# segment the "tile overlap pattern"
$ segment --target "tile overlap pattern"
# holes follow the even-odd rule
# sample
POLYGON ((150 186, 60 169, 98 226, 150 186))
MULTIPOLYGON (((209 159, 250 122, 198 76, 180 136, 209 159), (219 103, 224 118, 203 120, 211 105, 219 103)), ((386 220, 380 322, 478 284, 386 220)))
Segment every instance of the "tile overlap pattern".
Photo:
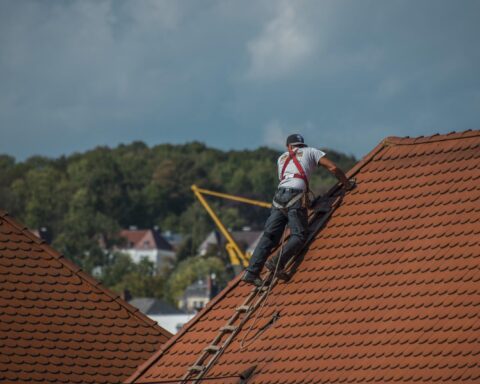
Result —
MULTIPOLYGON (((205 377, 236 375, 250 367, 258 366, 248 384, 287 383, 446 383, 451 382, 480 383, 480 130, 467 132, 413 139, 387 138, 349 173, 357 178, 358 188, 347 195, 326 226, 317 234, 292 280, 274 287, 257 328, 265 324, 276 310, 280 310, 280 319, 247 348, 241 349, 240 342, 252 319, 205 377)), ((136 372, 129 380, 141 383, 158 382, 180 378, 248 294, 250 289, 236 279, 202 313, 136 372)), ((204 380, 206 384, 219 380, 204 380)))
POLYGON ((29 232, 5 213, 0 210, 0 383, 120 383, 127 377, 170 337, 169 333, 125 302, 99 285, 96 281, 29 232))

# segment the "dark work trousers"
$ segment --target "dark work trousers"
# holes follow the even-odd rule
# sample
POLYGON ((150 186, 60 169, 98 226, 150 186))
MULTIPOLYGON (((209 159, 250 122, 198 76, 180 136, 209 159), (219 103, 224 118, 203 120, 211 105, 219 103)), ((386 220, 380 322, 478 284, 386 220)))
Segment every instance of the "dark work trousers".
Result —
MULTIPOLYGON (((308 222, 306 208, 302 206, 302 198, 286 210, 273 207, 265 225, 264 233, 253 253, 247 268, 249 272, 256 274, 260 273, 271 251, 280 241, 286 225, 290 227, 290 236, 287 242, 283 247, 282 256, 278 266, 279 270, 283 269, 290 258, 300 251, 306 240, 308 222)), ((284 205, 299 193, 303 193, 301 190, 289 188, 279 188, 275 195, 274 200, 283 205, 284 205)))

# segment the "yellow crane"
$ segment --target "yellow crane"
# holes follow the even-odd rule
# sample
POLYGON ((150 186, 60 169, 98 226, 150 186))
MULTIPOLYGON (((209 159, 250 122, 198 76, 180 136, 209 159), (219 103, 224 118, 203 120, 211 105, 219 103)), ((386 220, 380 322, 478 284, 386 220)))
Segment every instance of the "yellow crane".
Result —
POLYGON ((227 241, 226 248, 231 263, 234 268, 247 267, 250 255, 241 250, 239 246, 225 226, 213 210, 206 200, 203 195, 209 195, 243 203, 249 204, 266 208, 271 208, 271 203, 268 203, 256 200, 218 192, 200 188, 195 185, 191 186, 192 191, 215 223, 227 241))

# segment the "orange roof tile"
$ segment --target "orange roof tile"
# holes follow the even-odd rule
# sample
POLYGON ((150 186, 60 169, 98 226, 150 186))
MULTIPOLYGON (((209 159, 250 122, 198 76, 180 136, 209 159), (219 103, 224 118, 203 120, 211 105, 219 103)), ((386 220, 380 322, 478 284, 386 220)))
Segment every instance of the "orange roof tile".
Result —
POLYGON ((127 377, 172 335, 115 295, 104 288, 96 281, 16 222, 4 212, 0 212, 0 383, 23 382, 88 383, 119 383, 127 377))
MULTIPOLYGON (((255 317, 251 316, 240 332, 204 377, 203 383, 217 383, 219 377, 238 376, 246 369, 257 366, 247 383, 376 383, 399 382, 480 382, 480 130, 417 138, 387 138, 351 170, 349 176, 356 176, 358 187, 346 195, 327 223, 308 246, 303 260, 289 282, 274 285, 255 330, 265 325, 278 310, 281 317, 251 344, 242 349, 240 343, 255 317)), ((252 290, 237 278, 179 333, 137 370, 126 382, 151 383, 180 379, 204 349, 252 290)))

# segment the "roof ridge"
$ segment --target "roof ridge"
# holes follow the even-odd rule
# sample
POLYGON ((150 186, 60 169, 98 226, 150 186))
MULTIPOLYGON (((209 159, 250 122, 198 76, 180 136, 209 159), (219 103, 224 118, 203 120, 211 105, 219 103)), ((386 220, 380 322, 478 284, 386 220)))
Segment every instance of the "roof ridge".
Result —
POLYGON ((453 131, 445 134, 441 134, 437 133, 433 135, 428 136, 408 137, 410 136, 403 137, 391 136, 384 139, 384 142, 388 145, 411 145, 442 141, 462 139, 472 137, 480 136, 480 130, 475 130, 470 129, 463 131, 459 132, 453 131))
POLYGON ((117 295, 101 284, 101 283, 85 272, 77 265, 65 257, 44 241, 35 236, 26 226, 23 226, 12 217, 8 212, 0 210, 0 216, 10 224, 18 229, 26 236, 36 243, 47 253, 56 259, 81 279, 104 293, 114 301, 134 316, 148 325, 153 326, 159 330, 159 332, 169 339, 173 336, 171 333, 159 326, 157 322, 149 318, 134 307, 122 299, 117 295))
MULTIPOLYGON (((139 377, 153 364, 182 336, 186 333, 188 329, 200 320, 217 302, 221 300, 235 287, 236 287, 242 275, 240 274, 233 279, 232 279, 224 289, 212 300, 192 319, 184 325, 180 331, 171 338, 156 352, 146 361, 141 365, 137 369, 134 373, 123 382, 127 384, 131 384, 139 377)), ((368 153, 351 169, 347 173, 347 177, 349 178, 356 174, 364 166, 368 163, 382 150, 386 147, 386 143, 383 139, 377 146, 368 153)), ((326 196, 330 196, 336 191, 339 186, 338 183, 327 192, 326 196)))

